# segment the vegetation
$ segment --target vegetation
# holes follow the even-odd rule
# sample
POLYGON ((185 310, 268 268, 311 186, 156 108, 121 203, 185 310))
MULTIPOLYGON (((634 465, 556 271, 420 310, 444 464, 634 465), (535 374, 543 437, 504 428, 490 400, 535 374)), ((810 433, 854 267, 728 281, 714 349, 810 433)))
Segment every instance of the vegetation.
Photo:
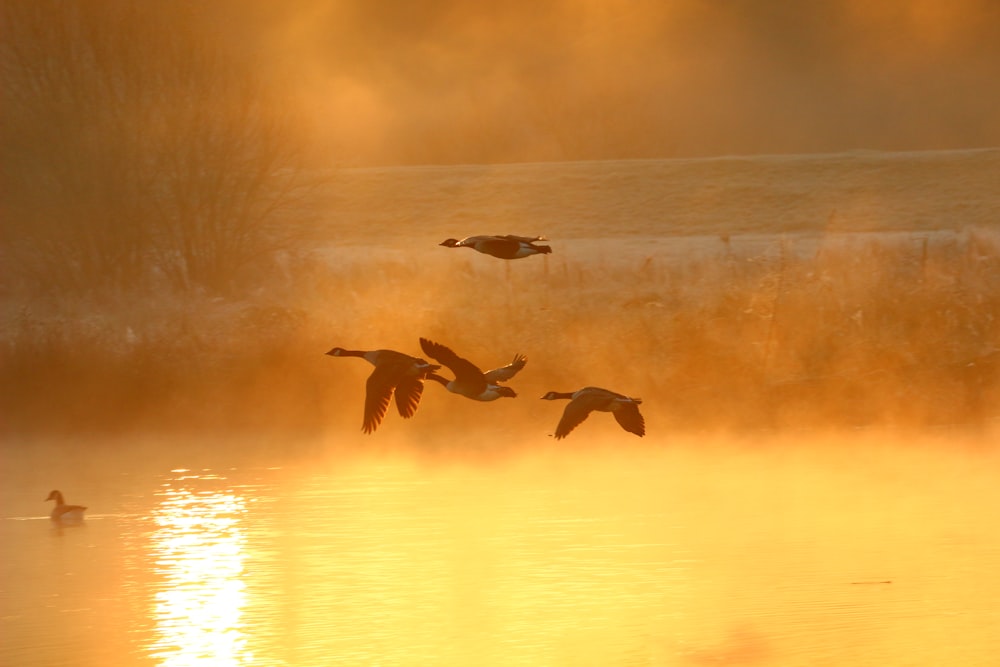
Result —
POLYGON ((429 392, 412 424, 390 419, 380 428, 421 438, 482 428, 534 436, 550 432, 558 415, 530 400, 544 392, 596 385, 643 397, 650 435, 681 429, 960 425, 993 426, 1000 399, 1000 240, 983 223, 990 216, 997 151, 925 156, 840 155, 812 159, 740 159, 349 170, 319 197, 289 110, 246 64, 213 43, 201 3, 81 2, 0 0, 0 78, 5 96, 0 123, 0 258, 4 263, 0 297, 2 426, 9 433, 225 428, 357 432, 367 367, 321 356, 329 347, 389 347, 417 354, 418 335, 447 343, 483 365, 506 363, 518 351, 531 360, 514 385, 522 398, 483 408, 429 392), (434 246, 457 229, 552 235, 554 255, 506 263, 434 246), (658 252, 683 234, 733 233, 692 254, 658 252), (905 229, 936 229, 943 219, 981 226, 960 233, 899 233, 905 229), (839 233, 890 229, 894 236, 839 233), (823 240, 813 248, 803 229, 823 240))
POLYGON ((6 288, 78 294, 103 290, 176 288, 238 291, 298 233, 286 211, 300 203, 308 185, 287 114, 253 73, 214 45, 192 4, 107 0, 80 2, 10 0, 0 3, 4 37, 0 45, 0 70, 4 95, 0 142, 0 195, 4 203, 2 249, 12 273, 5 276, 6 288))
POLYGON ((513 384, 520 397, 487 413, 428 387, 421 409, 411 422, 388 418, 381 429, 425 439, 444 432, 463 433, 479 428, 544 439, 559 416, 533 400, 548 390, 568 391, 591 383, 642 397, 651 436, 682 430, 958 426, 991 428, 1000 414, 1000 236, 980 229, 957 235, 833 238, 804 254, 802 243, 788 238, 757 254, 741 255, 739 237, 702 255, 671 262, 641 255, 576 257, 565 243, 555 255, 510 264, 443 251, 421 263, 357 254, 354 264, 331 264, 319 256, 267 292, 239 303, 142 301, 104 311, 83 301, 48 318, 28 307, 8 317, 2 393, 7 428, 20 433, 39 429, 94 430, 235 428, 272 429, 283 434, 335 430, 353 434, 359 426, 366 365, 322 356, 332 345, 389 347, 418 354, 418 334, 448 343, 484 365, 505 363, 516 351, 528 354, 529 365, 513 384))

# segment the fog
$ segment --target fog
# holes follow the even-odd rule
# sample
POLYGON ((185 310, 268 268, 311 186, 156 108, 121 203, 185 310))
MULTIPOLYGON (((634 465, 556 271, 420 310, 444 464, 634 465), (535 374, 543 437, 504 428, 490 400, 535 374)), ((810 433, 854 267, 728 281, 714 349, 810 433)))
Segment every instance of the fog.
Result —
POLYGON ((4 515, 0 523, 5 566, 0 574, 4 662, 32 667, 68 661, 76 665, 356 664, 373 660, 395 665, 645 664, 684 667, 709 664, 991 665, 1000 646, 994 629, 998 536, 982 518, 1000 507, 996 452, 954 435, 905 439, 874 432, 830 439, 797 433, 781 438, 652 437, 625 441, 590 430, 589 436, 547 447, 507 441, 502 455, 386 446, 384 438, 353 443, 343 436, 323 442, 311 453, 248 452, 246 439, 205 438, 180 444, 130 437, 126 447, 77 440, 74 447, 36 447, 5 459, 4 515), (90 508, 83 526, 53 527, 38 506, 53 483, 90 508))
MULTIPOLYGON (((451 395, 432 382, 414 419, 404 420, 391 409, 372 442, 412 436, 417 442, 491 446, 513 439, 545 444, 563 408, 538 396, 594 385, 642 398, 649 434, 790 429, 953 428, 990 430, 996 424, 1000 242, 995 231, 997 150, 916 154, 872 154, 731 160, 606 162, 466 168, 356 170, 338 179, 309 243, 254 265, 249 278, 224 290, 174 290, 151 275, 147 288, 121 292, 40 291, 28 281, 5 302, 7 427, 17 434, 219 429, 313 436, 329 431, 358 436, 370 364, 323 355, 334 346, 356 349, 388 348, 419 356, 421 335, 447 345, 487 370, 508 363, 517 352, 528 356, 528 366, 509 384, 520 396, 484 404, 451 395), (441 240, 485 229, 548 234, 553 253, 506 262, 470 250, 441 248, 441 240)), ((570 437, 626 436, 608 415, 596 415, 570 437)))
POLYGON ((1000 74, 1000 9, 986 0, 861 2, 842 0, 807 3, 679 0, 664 2, 583 2, 510 3, 490 8, 445 0, 426 3, 302 2, 214 5, 214 32, 284 83, 293 81, 288 102, 306 107, 316 122, 314 134, 344 164, 465 163, 764 153, 794 153, 866 148, 896 150, 990 146, 1000 143, 995 80, 1000 74))
POLYGON ((999 9, 983 2, 566 2, 478 7, 461 2, 39 2, 2 1, 0 309, 4 570, 0 579, 0 661, 21 664, 252 664, 360 664, 985 664, 995 662, 996 534, 983 519, 998 502, 995 447, 1000 405, 1000 212, 999 9), (369 363, 324 355, 332 346, 420 353, 419 336, 442 342, 487 370, 525 353, 528 366, 508 383, 519 396, 481 404, 428 383, 415 416, 404 420, 392 405, 374 434, 360 432, 369 363), (538 398, 590 384, 641 398, 648 435, 639 439, 600 412, 560 441, 551 437, 565 404, 538 398), (487 233, 546 234, 553 254, 509 261, 438 245, 445 238, 487 233), (89 510, 83 526, 51 524, 43 494, 56 487, 89 510))
MULTIPOLYGON (((139 11, 167 30, 130 51, 137 64, 170 39, 190 50, 218 51, 227 64, 267 83, 283 113, 294 115, 317 159, 326 164, 357 165, 472 163, 833 151, 860 148, 903 150, 994 146, 1000 143, 996 81, 1000 72, 1000 9, 987 0, 891 0, 875 4, 846 0, 805 3, 694 0, 509 3, 491 8, 446 0, 419 4, 297 0, 288 3, 222 1, 205 6, 178 3, 139 11)), ((123 0, 105 0, 85 5, 104 30, 132 32, 134 4, 123 0)), ((15 11, 9 29, 24 37, 15 11)), ((148 86, 168 85, 148 76, 148 86)))

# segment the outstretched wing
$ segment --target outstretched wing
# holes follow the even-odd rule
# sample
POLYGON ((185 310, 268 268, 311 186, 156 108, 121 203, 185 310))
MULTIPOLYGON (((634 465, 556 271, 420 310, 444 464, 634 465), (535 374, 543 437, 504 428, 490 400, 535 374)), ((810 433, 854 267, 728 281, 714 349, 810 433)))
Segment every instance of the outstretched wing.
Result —
POLYGON ((366 385, 366 394, 364 410, 364 417, 362 430, 366 433, 371 433, 375 431, 382 420, 392 397, 397 379, 399 366, 395 364, 385 364, 377 366, 368 379, 366 385))
POLYGON ((395 390, 395 401, 400 415, 404 418, 409 418, 413 416, 417 410, 424 386, 422 379, 407 376, 398 383, 395 390))
POLYGON ((566 407, 560 421, 557 426, 554 436, 557 440, 565 437, 589 416, 593 409, 593 401, 586 396, 580 396, 570 401, 566 407))
POLYGON ((632 401, 627 403, 620 403, 618 407, 613 410, 614 417, 624 430, 642 437, 645 433, 645 426, 644 419, 640 412, 637 404, 632 401))
POLYGON ((485 391, 487 383, 482 371, 474 364, 466 359, 460 357, 447 347, 424 338, 420 338, 421 347, 426 354, 447 367, 455 374, 457 380, 465 384, 482 383, 481 391, 485 391))
POLYGON ((517 353, 511 363, 505 366, 488 371, 484 374, 487 382, 494 384, 498 382, 506 381, 514 377, 519 371, 523 369, 526 363, 526 357, 517 353))
POLYGON ((538 236, 532 237, 512 235, 504 235, 497 237, 504 239, 512 241, 528 243, 532 243, 540 241, 544 241, 549 240, 543 236, 538 236))
POLYGON ((477 243, 494 239, 499 237, 492 235, 476 235, 474 236, 469 236, 462 239, 458 242, 458 245, 463 246, 473 246, 477 243))

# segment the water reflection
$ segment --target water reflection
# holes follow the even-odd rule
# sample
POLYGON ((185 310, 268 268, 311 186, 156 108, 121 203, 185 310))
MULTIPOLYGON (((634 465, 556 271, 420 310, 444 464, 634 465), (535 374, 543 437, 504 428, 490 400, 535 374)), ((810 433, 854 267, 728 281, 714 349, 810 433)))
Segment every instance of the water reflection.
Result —
MULTIPOLYGON (((0 664, 21 667, 191 665, 660 665, 672 667, 711 665, 991 666, 997 665, 1000 535, 988 518, 1000 515, 1000 450, 839 440, 742 448, 726 443, 670 441, 669 447, 589 448, 513 452, 504 459, 432 457, 400 452, 317 457, 278 468, 226 468, 224 477, 198 469, 123 475, 120 505, 101 500, 102 518, 53 540, 46 519, 0 522, 0 664)), ((35 499, 23 488, 10 497, 35 499)))
POLYGON ((154 514, 156 528, 151 540, 154 572, 162 579, 154 596, 153 615, 156 627, 150 652, 162 666, 197 665, 228 666, 248 664, 250 657, 247 653, 242 618, 246 597, 244 580, 245 536, 240 524, 246 511, 244 498, 230 491, 198 491, 197 484, 206 479, 220 479, 214 475, 198 475, 186 470, 174 470, 177 476, 164 484, 154 514))

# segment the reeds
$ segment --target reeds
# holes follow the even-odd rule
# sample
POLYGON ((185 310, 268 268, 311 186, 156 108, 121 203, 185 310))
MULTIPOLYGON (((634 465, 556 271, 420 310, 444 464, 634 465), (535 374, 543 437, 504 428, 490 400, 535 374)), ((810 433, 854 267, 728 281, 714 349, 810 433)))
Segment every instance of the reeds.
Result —
MULTIPOLYGON (((5 429, 9 432, 240 428, 304 432, 359 428, 367 366, 322 356, 333 345, 358 348, 390 347, 418 355, 417 336, 443 341, 486 367, 506 363, 516 351, 528 354, 529 366, 512 384, 521 397, 502 408, 504 424, 544 435, 559 417, 532 401, 546 391, 597 385, 643 397, 651 434, 694 429, 727 430, 814 427, 992 425, 1000 415, 1000 237, 990 229, 955 234, 870 235, 812 240, 789 237, 746 251, 739 236, 679 259, 610 241, 586 254, 575 254, 571 243, 562 244, 555 254, 511 263, 448 251, 416 261, 408 254, 334 253, 300 263, 267 291, 240 302, 160 297, 151 302, 138 297, 102 304, 59 304, 50 314, 27 305, 5 316, 2 393, 5 429)), ((427 432, 479 426, 500 415, 430 388, 415 420, 404 428, 427 432)))

